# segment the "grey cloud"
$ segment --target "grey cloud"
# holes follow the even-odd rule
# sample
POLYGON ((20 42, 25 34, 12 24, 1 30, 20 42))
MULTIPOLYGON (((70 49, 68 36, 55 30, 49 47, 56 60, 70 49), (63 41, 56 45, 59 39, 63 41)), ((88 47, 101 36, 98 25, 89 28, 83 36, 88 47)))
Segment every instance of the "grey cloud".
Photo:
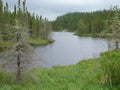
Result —
MULTIPOLYGON (((54 20, 57 16, 62 15, 69 12, 79 12, 94 11, 98 10, 107 9, 111 6, 109 5, 119 5, 120 7, 120 1, 118 0, 113 0, 115 1, 111 0, 25 0, 27 1, 27 5, 28 9, 32 12, 34 12, 40 15, 43 15, 43 17, 46 17, 50 20, 54 20)), ((10 4, 10 8, 12 9, 13 5, 18 2, 16 1, 18 0, 3 0, 5 3, 6 1, 10 4)))

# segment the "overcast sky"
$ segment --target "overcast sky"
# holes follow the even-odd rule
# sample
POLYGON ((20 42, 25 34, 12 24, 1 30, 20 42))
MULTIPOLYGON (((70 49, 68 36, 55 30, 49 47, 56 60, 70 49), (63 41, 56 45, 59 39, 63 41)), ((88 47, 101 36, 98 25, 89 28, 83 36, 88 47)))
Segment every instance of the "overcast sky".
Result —
MULTIPOLYGON (((84 12, 93 11, 107 9, 112 5, 112 6, 117 5, 119 5, 120 7, 120 0, 26 0, 27 2, 27 6, 29 11, 33 13, 33 12, 37 14, 44 16, 42 17, 47 17, 49 21, 50 20, 55 20, 57 16, 58 16, 71 12, 84 12)), ((3 2, 8 2, 9 4, 10 9, 13 9, 14 5, 17 1, 18 0, 3 0, 3 2)))

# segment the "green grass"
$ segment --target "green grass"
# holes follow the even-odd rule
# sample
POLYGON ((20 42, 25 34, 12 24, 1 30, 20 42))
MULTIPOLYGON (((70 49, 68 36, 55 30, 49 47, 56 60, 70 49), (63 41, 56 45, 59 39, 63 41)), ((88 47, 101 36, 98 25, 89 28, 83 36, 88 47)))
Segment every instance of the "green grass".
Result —
POLYGON ((88 34, 77 33, 73 34, 76 35, 86 37, 93 37, 97 38, 95 37, 102 38, 115 38, 113 39, 117 38, 109 34, 104 33, 100 33, 88 34))
POLYGON ((4 51, 6 48, 11 47, 12 43, 11 45, 8 41, 2 41, 4 42, 0 42, 0 51, 4 51))
MULTIPOLYGON (((29 43, 32 45, 37 46, 42 45, 46 45, 50 43, 54 42, 54 40, 48 39, 43 40, 39 38, 34 38, 36 39, 29 39, 29 43)), ((11 47, 13 45, 8 41, 2 41, 4 42, 0 42, 0 52, 5 50, 7 48, 11 47)))
POLYGON ((106 38, 106 37, 99 34, 85 34, 75 33, 74 35, 82 36, 87 37, 97 37, 106 38))
POLYGON ((9 42, 7 41, 2 41, 4 42, 0 42, 0 47, 7 47, 11 46, 9 42))
POLYGON ((106 85, 104 85, 100 83, 102 74, 101 73, 102 71, 100 65, 100 59, 102 58, 96 58, 98 59, 93 59, 85 60, 81 61, 75 65, 67 66, 59 66, 49 69, 35 69, 35 68, 28 72, 24 73, 22 79, 21 83, 17 84, 15 84, 14 79, 13 80, 15 74, 11 75, 7 74, 9 73, 1 72, 0 75, 0 90, 120 90, 120 85, 112 87, 112 89, 110 86, 106 85))
POLYGON ((101 33, 90 34, 86 34, 76 33, 74 35, 82 36, 87 37, 94 37, 107 38, 114 38, 106 34, 101 34, 103 33, 99 34, 101 33))
POLYGON ((52 42, 54 41, 52 40, 47 39, 43 40, 39 38, 34 38, 36 39, 30 39, 29 42, 31 45, 45 45, 52 42))

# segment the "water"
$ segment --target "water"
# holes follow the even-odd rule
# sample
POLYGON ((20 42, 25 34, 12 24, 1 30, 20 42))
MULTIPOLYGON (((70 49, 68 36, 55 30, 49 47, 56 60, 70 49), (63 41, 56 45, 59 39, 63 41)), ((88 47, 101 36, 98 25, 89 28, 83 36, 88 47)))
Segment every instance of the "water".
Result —
POLYGON ((100 53, 108 50, 107 40, 100 38, 85 37, 81 37, 73 35, 73 33, 65 32, 54 32, 52 36, 52 37, 55 41, 55 42, 46 46, 41 46, 36 48, 35 51, 37 55, 37 59, 38 58, 40 59, 36 62, 34 62, 34 66, 37 67, 45 67, 49 68, 47 67, 58 66, 63 66, 75 64, 81 60, 90 58, 94 58, 99 57, 100 53))

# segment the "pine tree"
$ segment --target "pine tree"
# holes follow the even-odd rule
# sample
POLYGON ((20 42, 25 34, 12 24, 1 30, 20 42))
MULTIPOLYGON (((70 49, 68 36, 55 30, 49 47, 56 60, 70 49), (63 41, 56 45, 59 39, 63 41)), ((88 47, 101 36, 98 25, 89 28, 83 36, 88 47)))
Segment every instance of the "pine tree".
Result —
POLYGON ((0 0, 0 42, 2 42, 2 26, 1 28, 2 24, 2 22, 3 16, 2 18, 3 12, 3 2, 0 0))
POLYGON ((0 0, 0 16, 3 12, 3 2, 0 0))
POLYGON ((20 80, 21 78, 21 60, 22 62, 21 58, 25 55, 27 54, 25 53, 28 53, 26 49, 28 49, 29 46, 28 39, 29 38, 27 33, 26 30, 27 28, 26 27, 21 25, 21 24, 18 20, 14 21, 16 22, 14 29, 15 29, 15 34, 14 32, 15 36, 15 41, 14 39, 15 46, 13 46, 15 49, 16 54, 17 58, 17 79, 20 80))
POLYGON ((119 47, 119 43, 120 33, 120 8, 119 10, 118 6, 114 6, 114 7, 110 9, 111 15, 112 13, 112 19, 111 17, 109 21, 108 19, 108 23, 109 27, 107 31, 105 32, 107 33, 112 37, 114 37, 114 40, 111 41, 114 41, 116 48, 115 46, 116 51, 119 47), (115 40, 115 38, 116 38, 116 39, 115 40))
POLYGON ((120 11, 116 5, 115 7, 114 7, 111 9, 111 13, 114 13, 113 16, 109 21, 109 32, 113 34, 112 35, 116 37, 116 38, 120 38, 120 11))
MULTIPOLYGON (((32 55, 31 48, 28 41, 29 41, 29 33, 28 33, 29 31, 27 23, 26 17, 23 17, 23 15, 27 16, 25 15, 26 13, 26 11, 22 12, 16 11, 16 10, 15 8, 16 15, 14 16, 15 20, 14 18, 15 22, 14 20, 15 24, 14 25, 10 25, 9 23, 8 27, 9 25, 9 30, 10 30, 12 31, 8 33, 12 35, 12 37, 9 41, 10 44, 12 44, 12 46, 7 48, 7 50, 2 53, 0 53, 0 54, 2 57, 0 59, 3 63, 3 67, 4 65, 7 69, 7 67, 10 63, 10 66, 12 63, 12 66, 17 66, 17 69, 16 68, 17 74, 16 76, 17 78, 18 83, 21 79, 21 74, 22 66, 24 70, 23 64, 26 62, 29 62, 27 61, 32 59, 32 55), (17 14, 21 13, 23 14, 22 16, 17 14), (16 64, 17 62, 17 65, 16 64)), ((1 33, 4 35, 9 35, 5 33, 3 33, 5 34, 1 33)), ((18 9, 21 11, 21 8, 18 9)), ((7 27, 4 28, 7 29, 7 27)))

